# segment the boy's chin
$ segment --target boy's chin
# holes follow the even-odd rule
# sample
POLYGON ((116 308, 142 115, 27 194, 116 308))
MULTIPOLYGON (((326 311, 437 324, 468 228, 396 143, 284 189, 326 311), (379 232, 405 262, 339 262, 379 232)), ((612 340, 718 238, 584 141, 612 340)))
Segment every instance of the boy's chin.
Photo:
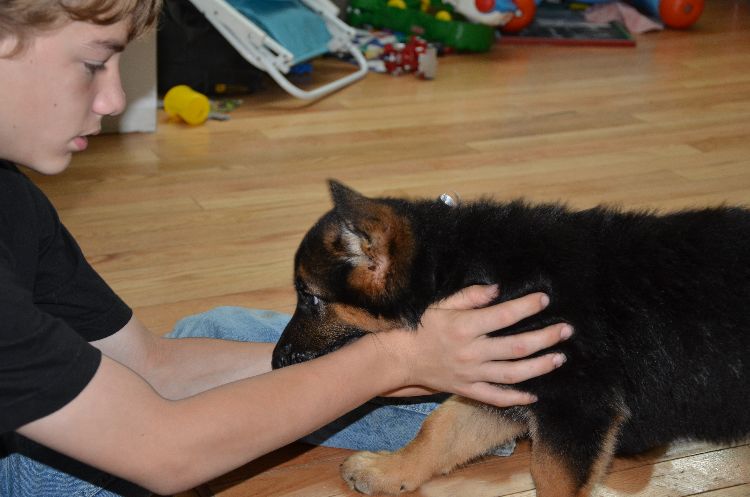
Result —
POLYGON ((24 164, 27 168, 44 175, 55 175, 64 172, 70 164, 72 159, 72 153, 69 153, 64 156, 56 157, 51 157, 37 160, 32 164, 24 164))

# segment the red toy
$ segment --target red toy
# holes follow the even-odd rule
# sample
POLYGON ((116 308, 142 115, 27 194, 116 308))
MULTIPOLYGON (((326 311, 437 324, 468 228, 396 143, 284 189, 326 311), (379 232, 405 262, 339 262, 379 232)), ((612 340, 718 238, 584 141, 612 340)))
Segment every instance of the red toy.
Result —
POLYGON ((396 75, 404 73, 414 73, 418 76, 424 79, 434 79, 437 66, 437 50, 423 39, 412 36, 406 44, 389 44, 385 45, 381 57, 385 65, 386 71, 391 74, 396 75))

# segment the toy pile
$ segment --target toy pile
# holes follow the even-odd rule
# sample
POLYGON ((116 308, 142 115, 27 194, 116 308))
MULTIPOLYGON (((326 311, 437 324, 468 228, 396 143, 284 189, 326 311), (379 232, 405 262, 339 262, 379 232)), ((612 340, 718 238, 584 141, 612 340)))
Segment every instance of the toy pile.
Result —
POLYGON ((406 36, 417 36, 428 42, 434 43, 459 51, 483 52, 489 50, 494 40, 494 27, 487 25, 470 22, 456 12, 452 5, 441 0, 351 0, 347 9, 347 23, 354 27, 386 30, 406 36))
POLYGON ((635 46, 635 40, 630 34, 661 29, 665 26, 672 28, 688 28, 697 21, 702 12, 705 0, 630 0, 623 2, 612 0, 350 0, 347 10, 347 22, 359 30, 358 43, 372 71, 396 75, 412 73, 423 79, 433 79, 436 75, 438 55, 449 52, 487 52, 502 32, 507 43, 552 43, 572 45, 635 46))
POLYGON ((423 79, 435 79, 439 55, 454 51, 484 52, 489 50, 495 38, 495 27, 470 20, 456 10, 453 1, 433 0, 351 0, 347 9, 347 23, 359 29, 358 43, 372 71, 397 75, 412 73, 423 79))

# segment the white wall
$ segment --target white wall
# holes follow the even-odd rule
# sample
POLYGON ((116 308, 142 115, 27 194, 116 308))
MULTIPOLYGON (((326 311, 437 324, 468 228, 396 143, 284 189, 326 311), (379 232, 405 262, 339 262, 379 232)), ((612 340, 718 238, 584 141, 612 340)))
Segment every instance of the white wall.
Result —
POLYGON ((121 64, 122 83, 128 100, 128 105, 124 113, 120 116, 108 117, 103 120, 103 132, 152 132, 156 130, 157 120, 157 77, 156 54, 156 33, 152 30, 148 35, 131 43, 122 55, 121 64))

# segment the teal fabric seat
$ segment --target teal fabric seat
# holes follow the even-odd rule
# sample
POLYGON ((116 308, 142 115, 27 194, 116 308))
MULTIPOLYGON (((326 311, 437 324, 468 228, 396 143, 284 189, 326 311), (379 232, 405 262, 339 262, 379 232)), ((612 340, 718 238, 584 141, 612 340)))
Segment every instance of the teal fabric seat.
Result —
POLYGON ((309 60, 313 58, 327 53, 331 36, 326 26, 324 19, 296 0, 227 0, 228 3, 270 35, 274 40, 289 50, 293 55, 295 64, 309 60))
POLYGON ((364 77, 368 72, 368 64, 355 42, 356 31, 338 18, 339 8, 329 0, 190 0, 235 49, 250 63, 269 74, 282 88, 295 97, 310 100, 322 97, 340 89, 364 77), (292 67, 329 52, 347 53, 357 66, 357 70, 311 89, 304 89, 297 86, 286 77, 292 67))

